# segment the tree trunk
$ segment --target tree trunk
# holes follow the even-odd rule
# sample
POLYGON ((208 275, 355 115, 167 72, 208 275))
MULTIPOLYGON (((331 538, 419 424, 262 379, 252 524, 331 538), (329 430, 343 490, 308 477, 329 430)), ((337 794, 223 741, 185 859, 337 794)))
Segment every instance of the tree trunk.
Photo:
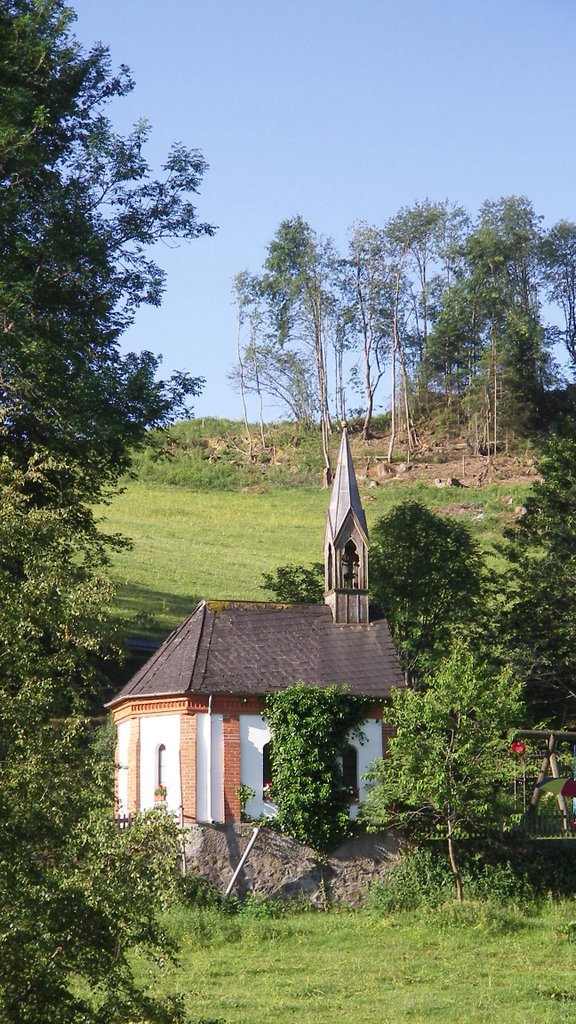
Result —
POLYGON ((388 451, 388 463, 391 463, 396 436, 396 369, 397 355, 400 345, 398 317, 398 308, 400 284, 400 272, 396 276, 393 312, 393 338, 391 362, 391 433, 388 451))
POLYGON ((391 373, 391 431, 387 459, 388 463, 391 463, 394 449, 396 434, 396 342, 394 341, 392 350, 391 373))
POLYGON ((462 881, 455 853, 455 846, 453 836, 453 827, 451 823, 449 823, 447 840, 449 860, 454 880, 456 893, 456 897, 459 903, 463 901, 463 890, 462 881))
POLYGON ((238 316, 237 337, 237 350, 239 373, 239 381, 244 423, 248 441, 248 452, 250 463, 254 461, 253 441, 249 425, 246 402, 245 393, 244 364, 242 355, 241 336, 241 309, 239 308, 238 316))
POLYGON ((367 408, 363 425, 363 441, 369 441, 371 437, 371 423, 373 412, 373 394, 372 389, 367 385, 366 389, 367 403, 367 408))

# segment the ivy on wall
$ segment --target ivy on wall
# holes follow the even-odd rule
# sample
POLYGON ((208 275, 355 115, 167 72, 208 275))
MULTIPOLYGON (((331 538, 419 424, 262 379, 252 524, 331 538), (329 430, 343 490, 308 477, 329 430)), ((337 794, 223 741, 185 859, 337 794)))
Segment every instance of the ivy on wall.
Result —
POLYGON ((336 686, 320 689, 298 682, 293 686, 267 697, 265 714, 273 736, 273 772, 274 798, 278 807, 278 822, 284 831, 299 841, 310 846, 321 856, 336 848, 346 836, 349 828, 349 808, 342 770, 342 754, 348 738, 355 730, 361 735, 360 727, 373 703, 369 699, 349 694, 345 688, 336 686))

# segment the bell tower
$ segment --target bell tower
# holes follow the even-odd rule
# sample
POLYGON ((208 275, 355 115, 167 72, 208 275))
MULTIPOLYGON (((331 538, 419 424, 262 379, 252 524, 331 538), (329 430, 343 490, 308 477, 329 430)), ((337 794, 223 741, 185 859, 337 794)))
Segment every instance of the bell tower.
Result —
POLYGON ((331 609, 334 622, 341 624, 365 624, 369 623, 368 606, 368 533, 365 515, 360 499, 346 428, 344 428, 327 518, 325 536, 325 601, 331 609))

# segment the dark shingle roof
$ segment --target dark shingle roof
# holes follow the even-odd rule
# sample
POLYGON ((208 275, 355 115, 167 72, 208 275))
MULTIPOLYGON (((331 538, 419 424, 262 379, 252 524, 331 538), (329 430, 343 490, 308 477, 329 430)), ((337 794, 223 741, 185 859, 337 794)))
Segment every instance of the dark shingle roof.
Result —
POLYGON ((201 602, 113 699, 111 705, 130 697, 149 697, 190 693, 260 695, 286 688, 299 680, 321 687, 347 683, 353 693, 385 699, 393 687, 403 686, 404 682, 387 625, 384 620, 361 626, 334 624, 329 607, 322 605, 290 605, 201 602))

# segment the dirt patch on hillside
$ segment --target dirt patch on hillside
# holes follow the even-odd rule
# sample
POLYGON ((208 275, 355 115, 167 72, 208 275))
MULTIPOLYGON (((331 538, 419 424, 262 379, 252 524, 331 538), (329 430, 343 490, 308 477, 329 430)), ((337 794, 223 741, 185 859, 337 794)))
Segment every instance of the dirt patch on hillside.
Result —
POLYGON ((422 480, 439 488, 478 487, 494 483, 503 484, 531 484, 541 479, 535 457, 528 454, 517 455, 499 451, 496 455, 474 455, 465 446, 443 447, 422 446, 408 458, 402 458, 403 453, 390 464, 387 460, 387 448, 382 438, 353 444, 353 453, 358 481, 369 486, 386 485, 398 480, 405 482, 422 480))

